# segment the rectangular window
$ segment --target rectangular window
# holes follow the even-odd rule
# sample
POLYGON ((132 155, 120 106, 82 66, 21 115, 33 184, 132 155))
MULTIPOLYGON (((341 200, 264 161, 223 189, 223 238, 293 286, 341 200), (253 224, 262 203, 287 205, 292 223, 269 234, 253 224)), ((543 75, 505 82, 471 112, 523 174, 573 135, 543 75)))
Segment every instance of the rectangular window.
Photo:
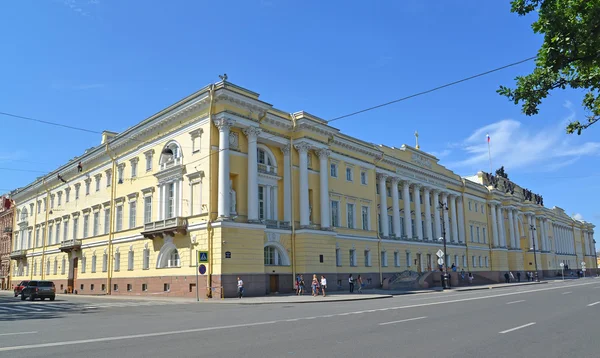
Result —
POLYGON ((380 190, 378 182, 376 185, 376 194, 380 194, 380 190))
POLYGON ((91 272, 94 273, 96 272, 97 260, 97 256, 94 254, 92 257, 91 272))
POLYGON ((356 251, 354 249, 350 249, 352 250, 349 250, 349 262, 352 267, 356 266, 356 251))
POLYGON ((37 213, 40 214, 41 210, 41 201, 38 201, 37 204, 37 213))
POLYGON ((116 252, 114 256, 114 271, 118 272, 119 270, 120 272, 120 252, 116 252))
POLYGON ((483 243, 487 243, 486 230, 486 228, 482 228, 483 243))
POLYGON ((131 271, 134 269, 134 251, 130 250, 128 253, 128 270, 131 271))
POLYGON ((106 253, 104 253, 102 259, 102 272, 107 272, 108 256, 106 253))
POLYGON ((337 164, 332 163, 331 165, 330 163, 330 173, 331 177, 337 178, 338 177, 338 173, 337 171, 338 169, 337 164))
POLYGON ((337 248, 336 249, 336 266, 340 267, 341 265, 342 267, 342 260, 341 253, 341 249, 337 248))
POLYGON ((467 266, 467 259, 465 255, 462 255, 462 257, 463 267, 466 268, 467 266))
POLYGON ((50 199, 51 199, 50 202, 51 209, 55 208, 54 207, 54 200, 55 196, 53 194, 50 199))
POLYGON ((85 195, 89 195, 90 193, 90 181, 86 181, 85 184, 85 195))
POLYGON ((75 198, 76 200, 79 199, 79 195, 80 187, 78 183, 75 187, 75 198))
POLYGON ((265 187, 261 185, 261 186, 258 187, 258 201, 259 209, 258 207, 259 216, 259 220, 264 220, 265 218, 265 212, 266 208, 265 201, 265 187))
POLYGON ((98 176, 95 179, 95 190, 96 192, 100 191, 100 178, 102 177, 98 176))
POLYGON ((39 247, 40 245, 40 228, 38 227, 35 232, 35 247, 39 247))
POLYGON ((473 254, 472 259, 472 267, 476 267, 476 258, 473 254))
POLYGON ((81 258, 81 262, 80 267, 81 273, 86 273, 86 256, 84 256, 81 258))
POLYGON ((109 233, 110 225, 110 208, 106 208, 104 211, 104 234, 108 234, 109 233))
POLYGON ((399 252, 394 252, 394 266, 396 267, 400 267, 400 257, 399 252))
POLYGON ((387 259, 387 253, 386 251, 382 251, 381 254, 381 263, 382 267, 386 267, 388 266, 387 259))
POLYGON ((112 172, 108 171, 106 173, 106 186, 109 187, 111 186, 112 182, 112 172))
POLYGON ((57 206, 61 206, 62 202, 62 192, 58 192, 57 195, 58 200, 57 205, 57 206))
POLYGON ((152 169, 152 155, 146 155, 146 171, 151 171, 152 169))
POLYGON ((123 205, 118 205, 116 208, 116 230, 117 232, 122 230, 123 220, 123 205))
POLYGON ((377 214, 378 226, 378 232, 381 233, 382 233, 382 229, 381 214, 379 213, 377 214))
POLYGON ((354 181, 353 180, 353 172, 352 168, 346 168, 346 180, 350 182, 354 181))
POLYGON ((144 223, 150 223, 152 220, 152 196, 148 196, 144 197, 144 223))
POLYGON ((482 257, 480 256, 478 256, 478 266, 481 267, 482 267, 482 257))
POLYGON ((148 288, 147 284, 142 284, 142 291, 145 292, 149 289, 148 288))
POLYGON ((470 225, 470 241, 473 242, 474 242, 474 238, 473 225, 470 225))
POLYGON ((406 252, 406 257, 407 267, 411 267, 411 254, 410 252, 406 252))
POLYGON ((99 211, 95 211, 97 212, 94 212, 93 217, 94 222, 93 223, 93 236, 95 236, 99 235, 99 211))
POLYGON ((334 227, 339 227, 339 202, 337 201, 331 201, 331 225, 334 227))
POLYGON ((485 208, 484 204, 481 204, 480 210, 481 208, 481 213, 484 214, 485 212, 484 208, 485 208))
POLYGON ((365 250, 364 253, 364 258, 366 268, 371 266, 371 252, 369 250, 365 250))
POLYGON ((386 193, 387 197, 391 197, 391 188, 386 186, 386 193))
POLYGON ((392 234, 396 234, 393 231, 393 219, 392 215, 388 215, 388 232, 392 234))
POLYGON ((361 184, 363 185, 367 185, 367 173, 365 171, 361 171, 360 176, 361 180, 361 184))
POLYGON ((459 263, 458 259, 458 255, 454 255, 454 262, 457 267, 458 267, 459 263))
POLYGON ((137 205, 137 201, 131 201, 129 204, 129 228, 132 229, 136 227, 136 215, 137 215, 136 211, 137 205))
POLYGON ((68 239, 68 221, 66 221, 64 222, 63 233, 63 241, 67 241, 68 239))
POLYGON ((174 203, 175 205, 174 190, 174 183, 170 183, 166 185, 166 218, 173 218, 175 215, 175 208, 174 203))
POLYGON ((131 161, 131 178, 133 178, 137 177, 137 161, 131 161))
POLYGON ((53 228, 54 227, 50 226, 48 228, 48 245, 52 245, 53 243, 53 237, 52 239, 53 233, 53 228))
POLYGON ((369 207, 365 206, 362 206, 361 210, 362 228, 364 230, 369 230, 369 207))
POLYGON ((477 237, 477 241, 478 243, 481 242, 480 239, 480 227, 476 227, 477 237))
POLYGON ((83 230, 83 238, 87 238, 88 237, 89 223, 89 215, 84 215, 83 230))
POLYGON ((55 226, 56 232, 55 239, 57 244, 58 243, 60 242, 60 228, 61 224, 59 223, 58 222, 55 226))
POLYGON ((119 166, 118 171, 118 184, 122 184, 124 179, 124 164, 123 164, 119 166))
POLYGON ((149 269, 150 255, 150 250, 148 249, 144 249, 143 254, 143 268, 144 270, 148 270, 149 269))
POLYGON ((70 189, 66 189, 65 192, 65 203, 68 203, 70 200, 70 189))
POLYGON ((78 224, 79 218, 74 218, 73 221, 73 239, 76 240, 78 239, 78 224))
POLYGON ((470 200, 468 203, 468 210, 471 211, 472 211, 472 203, 470 200))
POLYGON ((354 221, 355 223, 354 216, 354 204, 349 204, 351 203, 347 204, 347 227, 352 229, 356 228, 355 227, 354 221))

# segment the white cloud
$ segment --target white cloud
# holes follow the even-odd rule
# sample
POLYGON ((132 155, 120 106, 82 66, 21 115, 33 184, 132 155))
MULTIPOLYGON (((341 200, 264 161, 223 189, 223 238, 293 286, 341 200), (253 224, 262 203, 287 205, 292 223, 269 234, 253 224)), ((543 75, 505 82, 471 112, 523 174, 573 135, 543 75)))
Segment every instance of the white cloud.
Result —
POLYGON ((583 221, 584 219, 583 220, 583 215, 579 213, 577 213, 572 216, 573 219, 583 221))
POLYGON ((565 125, 573 119, 573 115, 567 119, 544 128, 539 126, 534 130, 526 129, 521 122, 510 119, 502 120, 477 129, 467 138, 458 144, 450 147, 459 148, 461 154, 453 157, 462 158, 448 164, 449 168, 467 169, 473 172, 489 167, 488 145, 486 139, 486 133, 490 135, 490 149, 493 168, 504 166, 509 170, 526 168, 532 166, 538 171, 554 171, 577 162, 581 157, 600 155, 600 142, 586 142, 580 143, 582 137, 570 136, 565 133, 565 125))
POLYGON ((445 158, 446 157, 452 153, 453 152, 449 149, 445 149, 439 152, 435 151, 427 153, 430 154, 434 156, 439 159, 445 158))

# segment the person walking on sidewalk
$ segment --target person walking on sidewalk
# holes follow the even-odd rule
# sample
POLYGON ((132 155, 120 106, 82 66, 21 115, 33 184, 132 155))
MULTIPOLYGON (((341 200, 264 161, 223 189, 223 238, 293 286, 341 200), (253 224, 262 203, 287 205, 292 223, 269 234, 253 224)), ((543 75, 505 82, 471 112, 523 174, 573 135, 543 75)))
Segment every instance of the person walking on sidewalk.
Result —
POLYGON ((243 284, 244 286, 243 280, 239 277, 237 277, 237 286, 238 296, 240 300, 243 296, 244 290, 243 284))
POLYGON ((517 273, 517 282, 521 282, 521 274, 519 270, 517 273))
POLYGON ((357 280, 358 289, 358 293, 362 293, 362 288, 363 282, 361 276, 362 275, 358 275, 357 280))
POLYGON ((323 275, 321 275, 321 285, 322 293, 323 297, 326 297, 326 292, 325 292, 327 284, 327 281, 325 276, 323 275))
POLYGON ((470 286, 473 282, 474 277, 473 276, 471 272, 469 272, 468 275, 468 283, 470 286))
POLYGON ((348 282, 349 284, 349 292, 352 293, 354 292, 354 279, 352 275, 353 274, 349 274, 348 282))
POLYGON ((312 292, 312 296, 315 297, 318 295, 318 288, 319 282, 316 274, 313 274, 313 276, 311 284, 312 292))
POLYGON ((509 283, 510 281, 509 274, 508 272, 504 274, 505 282, 505 283, 509 283))
POLYGON ((303 277, 303 275, 300 275, 299 284, 299 295, 303 295, 305 291, 305 283, 303 277))

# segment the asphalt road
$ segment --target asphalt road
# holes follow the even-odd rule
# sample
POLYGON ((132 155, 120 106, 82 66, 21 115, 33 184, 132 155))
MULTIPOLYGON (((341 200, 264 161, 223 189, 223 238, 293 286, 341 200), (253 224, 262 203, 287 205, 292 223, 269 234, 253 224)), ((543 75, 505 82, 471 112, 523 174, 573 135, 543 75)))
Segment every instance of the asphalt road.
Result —
MULTIPOLYGON (((433 293, 367 301, 302 304, 246 305, 209 303, 170 303, 158 304, 130 301, 128 306, 118 306, 122 301, 95 298, 87 300, 80 297, 54 303, 69 303, 82 309, 40 313, 18 314, 18 319, 9 319, 10 314, 0 314, 0 357, 312 357, 566 357, 599 357, 595 327, 600 317, 600 279, 582 279, 533 286, 468 292, 433 293)), ((1 309, 10 298, 3 297, 0 301, 1 309)), ((49 302, 40 302, 40 307, 49 302)))

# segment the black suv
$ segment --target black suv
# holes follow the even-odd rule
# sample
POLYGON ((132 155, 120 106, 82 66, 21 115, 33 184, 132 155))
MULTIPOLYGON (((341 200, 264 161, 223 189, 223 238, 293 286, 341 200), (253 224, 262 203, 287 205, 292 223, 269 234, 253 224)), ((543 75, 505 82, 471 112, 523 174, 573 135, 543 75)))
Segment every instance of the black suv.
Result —
POLYGON ((44 300, 49 297, 50 301, 55 301, 55 284, 51 281, 32 280, 22 289, 21 294, 21 300, 24 300, 28 298, 32 301, 37 298, 44 300))

